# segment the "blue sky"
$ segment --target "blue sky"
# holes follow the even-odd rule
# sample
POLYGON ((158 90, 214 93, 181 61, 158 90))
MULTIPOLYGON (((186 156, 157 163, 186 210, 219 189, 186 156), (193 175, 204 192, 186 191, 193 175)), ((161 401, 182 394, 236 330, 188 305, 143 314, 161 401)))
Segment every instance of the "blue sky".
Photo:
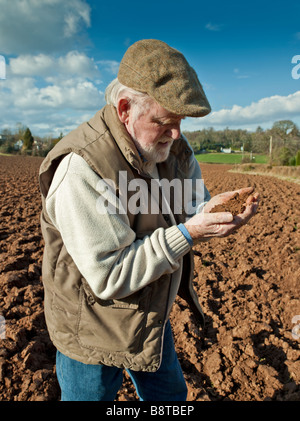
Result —
POLYGON ((196 71, 212 106, 212 113, 206 117, 198 119, 187 118, 183 123, 182 130, 196 130, 211 126, 218 130, 226 127, 254 130, 259 126, 269 129, 276 120, 291 119, 300 127, 300 78, 292 78, 292 69, 297 77, 300 69, 296 68, 300 62, 300 2, 295 0, 251 1, 181 1, 175 0, 143 2, 139 1, 55 0, 0 0, 0 54, 6 59, 6 80, 0 80, 0 131, 5 128, 14 129, 19 122, 29 127, 34 135, 55 136, 61 132, 66 133, 93 116, 96 111, 104 105, 104 93, 106 85, 116 76, 119 63, 128 46, 139 39, 148 38, 160 39, 182 52, 196 71), (294 56, 299 56, 299 61, 291 62, 294 56))

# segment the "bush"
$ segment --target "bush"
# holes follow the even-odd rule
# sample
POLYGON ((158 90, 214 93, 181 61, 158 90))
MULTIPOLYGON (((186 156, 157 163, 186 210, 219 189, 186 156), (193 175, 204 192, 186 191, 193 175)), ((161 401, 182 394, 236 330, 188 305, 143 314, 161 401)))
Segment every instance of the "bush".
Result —
POLYGON ((241 163, 251 163, 251 160, 249 155, 245 155, 242 159, 241 163))
POLYGON ((298 151, 295 158, 295 165, 298 166, 300 165, 300 150, 298 150, 298 151))
POLYGON ((277 148, 275 151, 274 150, 272 163, 276 164, 275 165, 283 166, 287 166, 289 165, 290 157, 291 159, 293 155, 289 148, 285 147, 277 148))
POLYGON ((16 152, 13 145, 7 142, 8 143, 2 144, 0 148, 0 152, 6 154, 12 154, 16 152))

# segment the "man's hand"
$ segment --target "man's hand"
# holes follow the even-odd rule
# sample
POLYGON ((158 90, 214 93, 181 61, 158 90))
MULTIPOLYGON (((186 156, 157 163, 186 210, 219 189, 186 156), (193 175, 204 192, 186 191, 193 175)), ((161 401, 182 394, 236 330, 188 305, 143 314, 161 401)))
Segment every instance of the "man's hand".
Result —
POLYGON ((240 227, 245 224, 253 217, 257 210, 259 196, 257 193, 253 193, 254 189, 249 187, 230 192, 222 193, 213 197, 205 206, 203 210, 203 213, 197 214, 184 224, 185 225, 191 236, 195 244, 209 239, 215 237, 225 237, 229 235, 240 227), (229 212, 208 213, 213 209, 214 206, 225 203, 233 197, 237 193, 241 194, 246 193, 250 194, 246 202, 246 208, 243 213, 233 217, 233 215, 229 212))

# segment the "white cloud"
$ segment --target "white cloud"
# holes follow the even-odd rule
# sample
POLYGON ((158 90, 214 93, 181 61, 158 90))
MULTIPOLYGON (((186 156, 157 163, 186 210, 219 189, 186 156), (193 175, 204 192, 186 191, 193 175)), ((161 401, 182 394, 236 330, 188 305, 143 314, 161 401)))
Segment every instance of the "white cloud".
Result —
MULTIPOLYGON (((3 108, 0 123, 3 118, 3 112, 5 115, 8 103, 18 110, 19 115, 56 109, 57 110, 69 109, 78 110, 96 110, 102 105, 104 96, 103 92, 98 89, 92 81, 74 77, 61 80, 56 84, 51 84, 40 87, 35 79, 30 77, 16 77, 11 79, 7 79, 5 85, 5 89, 0 90, 0 107, 3 108)), ((12 115, 12 109, 9 114, 12 115)))
POLYGON ((5 81, 5 88, 0 84, 0 107, 1 111, 0 122, 0 131, 4 128, 14 129, 18 121, 29 127, 34 135, 51 135, 56 136, 61 132, 66 133, 93 116, 104 104, 104 93, 97 88, 91 81, 81 80, 74 78, 62 81, 58 84, 54 84, 43 87, 39 87, 35 78, 26 78, 16 77, 13 79, 5 81))
POLYGON ((113 75, 117 75, 120 63, 116 61, 112 60, 101 60, 96 63, 100 64, 106 70, 113 74, 113 75))
POLYGON ((96 109, 99 107, 101 98, 101 93, 92 83, 87 81, 81 82, 74 80, 70 80, 68 84, 66 81, 63 85, 51 85, 40 89, 35 86, 25 91, 15 99, 14 105, 21 109, 31 109, 32 112, 38 109, 57 109, 55 110, 71 108, 71 109, 88 110, 96 109))
POLYGON ((64 30, 64 35, 68 38, 73 36, 80 29, 82 21, 86 26, 90 26, 90 8, 84 1, 73 0, 72 3, 71 8, 65 16, 64 19, 65 23, 64 30), (75 5, 75 14, 73 8, 75 5))
POLYGON ((65 132, 73 128, 83 121, 81 117, 91 116, 104 105, 104 94, 99 88, 101 73, 93 59, 76 51, 72 51, 59 57, 44 54, 32 55, 23 55, 16 58, 11 58, 7 67, 8 73, 7 79, 0 84, 0 129, 7 127, 14 128, 17 120, 32 128, 33 133, 41 135, 52 133, 58 135, 61 131, 65 132))
POLYGON ((99 109, 104 105, 104 94, 101 89, 102 83, 102 72, 114 72, 117 64, 112 61, 95 62, 93 58, 77 50, 85 39, 85 29, 91 25, 91 9, 86 0, 0 0, 0 53, 8 55, 7 72, 7 79, 0 84, 0 129, 7 128, 13 129, 18 121, 30 127, 34 135, 57 135, 61 132, 65 133, 88 119, 99 109))
POLYGON ((222 30, 223 26, 224 25, 218 24, 214 24, 210 22, 206 24, 205 27, 207 30, 217 32, 222 30))
POLYGON ((71 51, 64 57, 60 57, 59 62, 59 71, 63 74, 75 74, 87 77, 92 77, 98 73, 98 69, 96 65, 93 60, 85 55, 86 54, 79 53, 75 51, 71 51))
POLYGON ((93 59, 88 57, 84 53, 80 53, 76 51, 70 51, 65 56, 61 56, 57 58, 46 54, 30 55, 21 55, 16 58, 11 58, 9 64, 9 69, 12 75, 27 76, 38 76, 48 78, 54 77, 54 75, 62 77, 69 76, 67 77, 78 76, 85 78, 99 77, 99 70, 93 59))
POLYGON ((83 0, 0 0, 0 51, 4 54, 24 54, 36 52, 49 52, 59 50, 65 50, 70 48, 72 42, 82 29, 90 26, 90 6, 83 0))
POLYGON ((203 118, 191 119, 186 123, 185 130, 195 130, 200 129, 203 127, 247 127, 255 127, 284 119, 288 119, 299 118, 300 102, 300 91, 295 92, 295 93, 285 96, 274 95, 274 96, 263 98, 244 107, 236 105, 229 109, 222 109, 218 111, 215 111, 203 118))
POLYGON ((29 76, 36 75, 43 76, 47 75, 50 71, 53 72, 54 66, 54 59, 50 56, 44 54, 40 54, 36 56, 28 55, 22 55, 16 58, 11 58, 9 64, 9 68, 12 74, 15 75, 29 76))
POLYGON ((233 71, 236 76, 237 79, 248 79, 250 76, 247 74, 240 74, 240 69, 238 68, 234 68, 234 70, 233 71))

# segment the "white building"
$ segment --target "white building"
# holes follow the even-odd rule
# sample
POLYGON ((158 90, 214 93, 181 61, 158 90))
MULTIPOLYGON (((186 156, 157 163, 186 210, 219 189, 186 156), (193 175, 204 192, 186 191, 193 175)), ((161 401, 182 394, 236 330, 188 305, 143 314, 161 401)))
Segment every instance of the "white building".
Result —
POLYGON ((232 152, 231 148, 221 148, 221 152, 226 153, 232 153, 232 152))
POLYGON ((18 140, 14 145, 14 149, 17 150, 21 150, 23 145, 23 140, 18 140))

